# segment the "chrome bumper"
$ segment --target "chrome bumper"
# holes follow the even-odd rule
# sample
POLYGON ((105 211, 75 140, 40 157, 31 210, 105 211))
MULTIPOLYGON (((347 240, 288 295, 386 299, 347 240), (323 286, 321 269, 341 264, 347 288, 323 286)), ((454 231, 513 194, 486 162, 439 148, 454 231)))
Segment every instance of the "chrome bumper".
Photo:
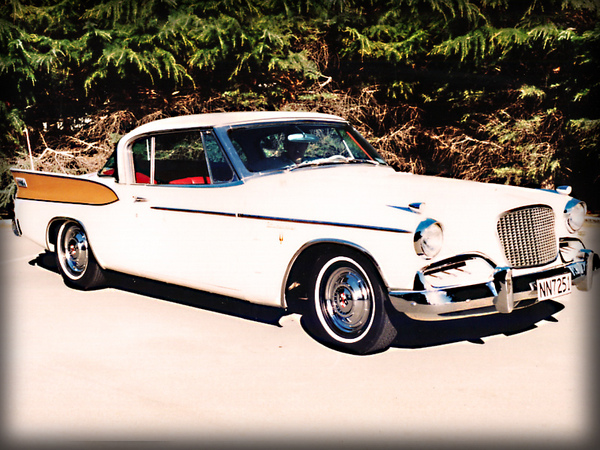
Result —
POLYGON ((579 289, 585 291, 591 290, 592 286, 594 271, 599 265, 599 258, 592 250, 582 249, 573 262, 557 267, 532 273, 516 276, 512 268, 504 267, 496 267, 491 278, 487 281, 482 283, 430 289, 407 291, 393 290, 388 293, 392 306, 397 310, 414 319, 421 320, 444 320, 461 317, 478 316, 495 313, 510 313, 516 308, 526 307, 538 302, 537 291, 537 280, 570 272, 573 284, 579 289))

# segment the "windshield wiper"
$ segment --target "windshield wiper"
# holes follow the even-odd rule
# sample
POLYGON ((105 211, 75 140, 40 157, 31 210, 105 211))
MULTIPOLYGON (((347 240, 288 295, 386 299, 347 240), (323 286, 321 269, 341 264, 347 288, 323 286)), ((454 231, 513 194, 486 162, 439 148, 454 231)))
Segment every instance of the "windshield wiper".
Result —
POLYGON ((342 155, 334 155, 329 157, 323 158, 319 158, 310 160, 302 161, 292 168, 293 169, 310 166, 317 166, 322 165, 343 163, 347 163, 349 160, 348 158, 342 155))
POLYGON ((305 167, 326 165, 333 164, 362 164, 364 163, 376 165, 382 164, 374 160, 361 159, 351 158, 346 157, 342 155, 333 155, 333 156, 304 161, 290 168, 292 170, 305 167))
POLYGON ((363 164, 363 163, 375 165, 379 165, 383 164, 375 160, 365 159, 351 159, 347 161, 347 162, 351 164, 353 163, 356 164, 363 164))

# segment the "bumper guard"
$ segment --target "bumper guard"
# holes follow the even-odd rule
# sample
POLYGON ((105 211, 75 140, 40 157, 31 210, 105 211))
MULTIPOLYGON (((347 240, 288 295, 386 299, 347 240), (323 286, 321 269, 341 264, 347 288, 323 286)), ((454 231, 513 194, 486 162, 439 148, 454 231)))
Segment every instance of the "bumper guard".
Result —
POLYGON ((478 316, 495 313, 510 313, 516 308, 526 307, 538 302, 537 291, 537 281, 549 277, 571 273, 572 284, 582 291, 589 291, 592 287, 594 272, 600 265, 599 256, 589 249, 581 249, 573 261, 554 268, 518 275, 515 270, 508 267, 493 267, 493 276, 487 281, 482 283, 409 291, 393 290, 388 293, 392 306, 397 310, 414 319, 421 320, 442 320, 463 317, 478 316))

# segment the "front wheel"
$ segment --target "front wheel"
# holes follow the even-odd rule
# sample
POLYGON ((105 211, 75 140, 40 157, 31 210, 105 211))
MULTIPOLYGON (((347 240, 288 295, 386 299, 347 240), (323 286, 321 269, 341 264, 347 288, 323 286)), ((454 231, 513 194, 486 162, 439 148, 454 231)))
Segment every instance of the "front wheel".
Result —
POLYGON ((65 282, 70 286, 85 290, 100 287, 105 281, 105 277, 102 268, 98 265, 90 248, 86 234, 83 228, 79 223, 72 221, 68 221, 61 225, 57 236, 56 249, 57 264, 65 282))
POLYGON ((360 254, 326 254, 318 258, 314 268, 309 298, 310 306, 307 318, 307 328, 319 339, 338 348, 361 354, 375 352, 389 347, 397 333, 387 314, 386 307, 387 298, 380 278, 370 262, 360 254))

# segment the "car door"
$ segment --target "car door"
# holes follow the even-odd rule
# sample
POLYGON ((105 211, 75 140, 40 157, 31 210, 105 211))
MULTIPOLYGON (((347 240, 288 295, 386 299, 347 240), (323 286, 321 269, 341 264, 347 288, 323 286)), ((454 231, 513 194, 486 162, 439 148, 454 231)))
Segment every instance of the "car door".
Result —
POLYGON ((137 254, 135 273, 142 276, 192 287, 233 295, 237 289, 231 281, 235 266, 235 254, 243 244, 236 215, 241 199, 239 193, 240 183, 227 158, 211 131, 185 130, 168 133, 157 133, 136 139, 130 147, 135 172, 131 198, 132 206, 130 218, 133 250, 137 254))

